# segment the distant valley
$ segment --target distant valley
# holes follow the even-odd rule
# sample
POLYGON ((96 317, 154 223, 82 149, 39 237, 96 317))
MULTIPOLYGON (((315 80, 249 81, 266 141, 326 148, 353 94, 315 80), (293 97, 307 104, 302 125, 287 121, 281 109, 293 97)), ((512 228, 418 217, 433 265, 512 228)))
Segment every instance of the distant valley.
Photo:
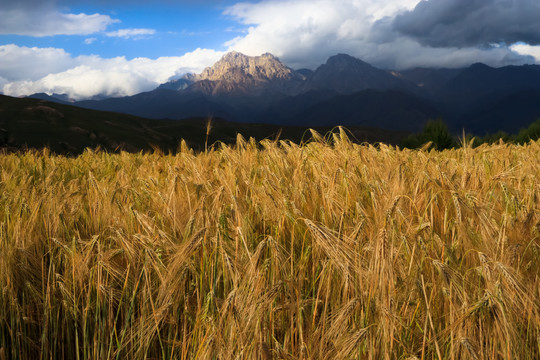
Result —
MULTIPOLYGON (((478 136, 498 131, 515 132, 540 118, 540 65, 530 65, 493 68, 483 64, 474 64, 464 69, 436 69, 418 68, 402 71, 382 70, 344 53, 330 57, 326 63, 313 70, 306 69, 294 70, 281 63, 278 58, 270 54, 252 57, 232 51, 200 74, 189 74, 161 85, 154 90, 127 97, 86 100, 70 103, 75 106, 96 110, 118 112, 153 119, 170 119, 175 120, 197 117, 214 117, 241 123, 262 123, 275 125, 332 126, 336 125, 376 127, 381 129, 413 132, 421 130, 427 120, 442 118, 454 133, 460 133, 463 129, 478 136)), ((68 99, 56 95, 36 94, 31 97, 68 104, 68 99)))

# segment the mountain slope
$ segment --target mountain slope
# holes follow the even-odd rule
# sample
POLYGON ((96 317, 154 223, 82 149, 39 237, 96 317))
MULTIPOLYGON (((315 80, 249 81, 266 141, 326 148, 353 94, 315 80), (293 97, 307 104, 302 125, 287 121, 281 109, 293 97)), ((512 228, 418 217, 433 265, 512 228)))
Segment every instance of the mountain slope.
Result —
POLYGON ((76 103, 77 106, 95 110, 119 112, 154 119, 181 119, 183 118, 203 116, 229 117, 230 113, 226 106, 218 103, 207 97, 202 94, 159 89, 144 93, 141 93, 133 96, 120 98, 112 98, 100 101, 81 101, 76 103))
POLYGON ((398 89, 412 91, 418 90, 413 83, 395 76, 388 72, 374 67, 367 63, 361 60, 345 54, 339 54, 329 58, 327 62, 316 69, 312 76, 308 79, 304 87, 305 91, 314 89, 323 90, 332 90, 344 94, 348 94, 368 89, 384 90, 391 89, 398 89))
POLYGON ((195 75, 191 74, 185 74, 182 78, 169 81, 157 87, 156 90, 170 90, 179 91, 184 90, 188 87, 195 82, 195 75))
POLYGON ((152 121, 129 115, 83 109, 73 106, 36 99, 27 98, 21 99, 4 96, 0 96, 0 146, 14 149, 27 147, 36 148, 48 147, 53 151, 63 153, 77 153, 88 147, 94 148, 99 147, 108 150, 122 149, 129 151, 137 151, 151 148, 151 144, 158 144, 164 149, 174 149, 177 145, 177 139, 169 134, 155 130, 152 121))
POLYGON ((469 132, 481 135, 503 131, 509 133, 516 133, 521 129, 525 128, 540 118, 540 90, 533 89, 514 92, 508 95, 502 96, 493 101, 481 107, 476 108, 462 117, 461 122, 457 125, 469 132))
POLYGON ((365 90, 349 95, 340 95, 312 106, 294 116, 298 119, 302 119, 302 125, 317 126, 336 124, 362 126, 370 126, 385 129, 408 131, 420 131, 428 120, 441 117, 441 112, 431 103, 413 95, 398 91, 390 90, 365 90))
MULTIPOLYGON (((21 99, 0 95, 0 149, 16 150, 30 148, 39 149, 47 147, 54 152, 69 154, 81 153, 86 148, 100 148, 107 151, 123 150, 133 152, 158 148, 166 152, 176 152, 182 138, 190 147, 200 150, 205 148, 206 141, 210 145, 218 141, 230 144, 235 144, 238 132, 247 138, 252 137, 258 140, 278 137, 297 142, 306 141, 307 127, 281 126, 227 122, 220 119, 212 119, 212 129, 207 139, 206 126, 207 118, 194 118, 182 120, 153 120, 124 114, 91 110, 37 99, 25 98, 21 99)), ((408 134, 404 132, 383 130, 365 127, 349 127, 352 137, 360 142, 385 142, 396 144, 408 134)), ((314 128, 323 134, 331 130, 331 127, 314 128)))
POLYGON ((540 91, 540 66, 535 65, 515 66, 509 66, 498 68, 494 68, 478 63, 462 70, 437 91, 433 95, 439 102, 445 114, 445 118, 452 130, 459 133, 463 129, 480 135, 501 130, 512 132, 516 132, 540 117, 540 109, 535 99, 536 94, 540 91))
POLYGON ((493 68, 481 63, 477 63, 461 71, 441 88, 440 93, 436 95, 443 101, 451 103, 460 103, 466 106, 481 102, 489 102, 495 98, 508 95, 512 93, 527 90, 531 90, 540 89, 540 66, 535 65, 525 66, 509 66, 498 68, 493 68))
POLYGON ((464 69, 450 69, 442 68, 438 69, 426 68, 414 68, 408 70, 400 71, 399 74, 402 78, 414 83, 419 87, 425 90, 429 94, 434 94, 440 91, 441 88, 445 86, 448 82, 460 73, 464 69))

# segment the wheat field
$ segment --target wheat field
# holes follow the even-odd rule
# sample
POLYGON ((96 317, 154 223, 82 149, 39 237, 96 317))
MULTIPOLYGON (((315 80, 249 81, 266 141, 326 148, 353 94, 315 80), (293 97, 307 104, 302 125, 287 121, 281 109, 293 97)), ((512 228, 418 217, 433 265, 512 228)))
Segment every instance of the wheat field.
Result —
POLYGON ((44 151, 0 155, 0 359, 509 359, 540 359, 540 140, 522 145, 499 144, 474 148, 469 144, 447 151, 401 150, 394 147, 352 144, 343 129, 328 141, 314 132, 314 140, 301 146, 284 141, 245 141, 240 135, 235 146, 216 145, 196 154, 183 144, 176 155, 90 152, 72 158, 57 156, 44 151))

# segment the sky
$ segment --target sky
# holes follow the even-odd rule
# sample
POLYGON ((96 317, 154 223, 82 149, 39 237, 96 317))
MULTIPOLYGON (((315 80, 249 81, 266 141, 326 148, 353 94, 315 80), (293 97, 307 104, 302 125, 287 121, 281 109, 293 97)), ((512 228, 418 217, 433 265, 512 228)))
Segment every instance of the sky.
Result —
POLYGON ((226 52, 234 50, 253 56, 271 52, 293 69, 308 68, 314 69, 336 53, 347 53, 381 68, 400 70, 415 67, 440 67, 457 68, 480 62, 497 67, 502 66, 540 63, 540 1, 536 0, 225 0, 134 0, 0 0, 0 93, 13 96, 23 96, 39 92, 66 94, 77 100, 99 95, 125 96, 151 90, 160 84, 188 73, 198 73, 220 59, 226 52))

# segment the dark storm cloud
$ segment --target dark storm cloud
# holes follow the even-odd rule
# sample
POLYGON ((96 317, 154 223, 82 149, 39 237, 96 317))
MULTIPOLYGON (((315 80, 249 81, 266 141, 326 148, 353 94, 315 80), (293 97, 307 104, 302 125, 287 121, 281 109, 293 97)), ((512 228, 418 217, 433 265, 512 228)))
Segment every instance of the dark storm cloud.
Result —
POLYGON ((404 35, 409 36, 424 45, 432 47, 457 47, 489 45, 496 43, 512 44, 518 42, 523 42, 533 45, 540 45, 540 0, 423 0, 414 9, 396 17, 393 23, 393 29, 404 35))

